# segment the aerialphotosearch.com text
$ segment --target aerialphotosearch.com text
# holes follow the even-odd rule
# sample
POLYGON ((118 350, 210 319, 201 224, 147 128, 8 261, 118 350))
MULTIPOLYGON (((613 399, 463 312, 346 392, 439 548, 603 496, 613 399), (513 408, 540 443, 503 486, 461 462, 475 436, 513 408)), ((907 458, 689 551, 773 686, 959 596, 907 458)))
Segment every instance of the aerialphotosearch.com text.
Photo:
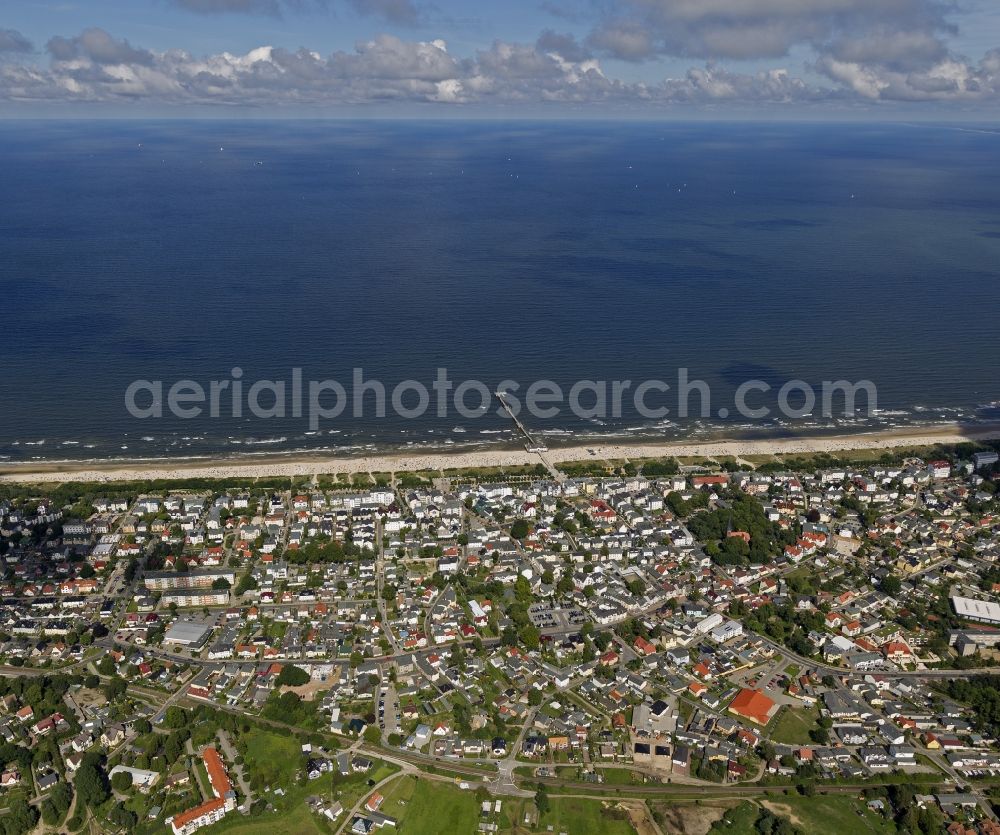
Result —
POLYGON ((760 379, 749 379, 739 384, 723 404, 713 407, 712 389, 706 381, 691 377, 687 368, 678 368, 672 379, 618 380, 581 379, 567 386, 545 378, 527 383, 508 379, 491 386, 478 379, 452 380, 446 368, 438 368, 430 384, 409 378, 390 386, 377 379, 366 377, 362 368, 354 368, 348 385, 334 379, 305 379, 301 368, 292 368, 288 379, 246 379, 242 368, 234 367, 227 378, 201 382, 193 379, 133 381, 125 391, 125 406, 131 417, 146 420, 169 416, 182 419, 211 418, 304 419, 313 432, 326 422, 342 419, 383 418, 390 413, 407 420, 427 417, 476 419, 492 412, 505 417, 504 402, 514 415, 526 414, 544 421, 568 413, 583 419, 619 418, 626 414, 653 420, 669 418, 736 418, 759 421, 779 415, 791 419, 814 415, 827 418, 874 414, 877 410, 877 389, 872 381, 827 380, 814 385, 804 380, 789 380, 777 388, 760 379))

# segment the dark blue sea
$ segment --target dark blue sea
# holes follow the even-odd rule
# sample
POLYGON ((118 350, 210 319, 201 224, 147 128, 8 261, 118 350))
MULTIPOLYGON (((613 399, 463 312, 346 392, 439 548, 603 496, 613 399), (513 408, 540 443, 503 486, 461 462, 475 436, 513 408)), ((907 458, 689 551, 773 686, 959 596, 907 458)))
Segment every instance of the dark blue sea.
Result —
POLYGON ((176 456, 398 445, 463 447, 511 442, 511 421, 492 412, 481 419, 431 413, 419 419, 346 414, 310 429, 306 417, 134 418, 125 408, 125 390, 134 380, 225 380, 239 367, 247 384, 258 379, 334 379, 350 387, 354 367, 391 388, 407 378, 430 385, 439 366, 456 382, 549 379, 569 388, 575 380, 676 380, 680 368, 711 386, 711 415, 644 419, 627 402, 621 416, 525 418, 550 443, 615 435, 638 439, 856 429, 922 422, 997 420, 1000 395, 1000 132, 988 126, 916 125, 629 123, 132 121, 128 122, 6 122, 0 134, 0 460, 176 456), (852 418, 817 415, 719 418, 717 411, 747 379, 762 379, 775 390, 788 380, 870 379, 877 387, 879 411, 852 418))

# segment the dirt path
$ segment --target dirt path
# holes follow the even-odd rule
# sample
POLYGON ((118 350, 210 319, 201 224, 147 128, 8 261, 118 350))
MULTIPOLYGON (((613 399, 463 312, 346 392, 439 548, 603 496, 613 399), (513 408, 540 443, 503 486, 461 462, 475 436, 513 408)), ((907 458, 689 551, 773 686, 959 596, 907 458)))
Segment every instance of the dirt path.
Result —
POLYGON ((738 802, 713 804, 675 803, 651 801, 649 807, 659 810, 663 817, 663 822, 658 828, 662 835, 707 835, 713 824, 721 818, 727 809, 738 802))
POLYGON ((777 802, 766 800, 761 801, 762 806, 777 815, 789 819, 794 826, 802 828, 803 824, 802 819, 796 815, 791 806, 777 802))
POLYGON ((298 686, 293 686, 285 685, 281 687, 280 692, 292 692, 299 696, 303 701, 310 702, 315 701, 317 695, 329 691, 333 682, 322 682, 317 680, 298 686))
POLYGON ((640 801, 623 801, 618 801, 618 805, 622 807, 627 811, 631 825, 638 835, 663 835, 660 829, 652 818, 650 811, 644 802, 640 801))

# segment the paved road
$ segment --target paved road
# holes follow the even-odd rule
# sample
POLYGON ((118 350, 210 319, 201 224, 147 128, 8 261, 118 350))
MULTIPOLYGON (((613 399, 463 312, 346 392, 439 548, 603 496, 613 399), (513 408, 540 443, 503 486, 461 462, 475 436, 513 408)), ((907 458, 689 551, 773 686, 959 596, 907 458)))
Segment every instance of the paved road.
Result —
POLYGON ((412 767, 385 777, 374 786, 366 790, 354 805, 347 813, 337 830, 337 835, 344 832, 350 823, 361 810, 364 805, 374 792, 378 791, 389 783, 401 778, 412 771, 412 767))
POLYGON ((518 788, 513 772, 514 768, 520 764, 516 759, 528 730, 535 721, 539 708, 531 708, 528 712, 516 739, 508 752, 507 756, 497 762, 498 772, 496 778, 489 783, 490 789, 496 794, 522 795, 524 792, 518 788))
MULTIPOLYGON (((568 781, 550 777, 531 777, 532 782, 572 789, 581 790, 581 794, 561 793, 552 796, 589 798, 613 796, 619 789, 626 795, 661 796, 667 799, 674 796, 686 798, 693 797, 719 799, 753 797, 781 791, 795 786, 783 785, 755 786, 739 784, 701 786, 666 784, 655 786, 643 785, 601 788, 591 784, 568 781)), ((825 784, 820 782, 815 785, 817 794, 858 794, 873 785, 883 785, 876 783, 836 784, 825 784)))
POLYGON ((875 675, 882 675, 894 678, 936 679, 965 678, 977 675, 1000 675, 1000 667, 988 667, 972 669, 935 669, 910 671, 895 669, 862 671, 833 666, 795 653, 784 646, 764 636, 756 635, 760 640, 775 650, 782 653, 790 660, 798 664, 805 672, 806 667, 817 670, 821 674, 829 674, 840 677, 859 678, 875 675))
POLYGON ((969 793, 976 797, 979 807, 986 817, 995 821, 999 820, 989 800, 982 793, 982 787, 970 780, 961 777, 951 766, 940 752, 921 749, 921 753, 928 757, 934 764, 951 777, 955 784, 967 786, 969 793))
POLYGON ((224 754, 231 764, 231 772, 236 776, 239 787, 244 797, 244 801, 243 808, 248 809, 253 801, 253 795, 250 787, 246 779, 243 766, 237 765, 238 752, 232 744, 226 731, 220 728, 217 735, 224 754))

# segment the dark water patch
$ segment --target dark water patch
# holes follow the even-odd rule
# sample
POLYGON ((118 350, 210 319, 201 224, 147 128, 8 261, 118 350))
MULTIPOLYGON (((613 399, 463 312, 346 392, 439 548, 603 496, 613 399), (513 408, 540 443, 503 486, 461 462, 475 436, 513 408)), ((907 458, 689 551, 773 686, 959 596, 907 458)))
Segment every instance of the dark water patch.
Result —
POLYGON ((772 218, 763 220, 750 220, 738 222, 734 224, 737 228, 752 229, 767 231, 780 231, 790 229, 815 228, 821 224, 817 222, 791 218, 772 218))
MULTIPOLYGON (((106 453, 148 435, 162 452, 230 450, 233 438, 288 438, 279 448, 330 442, 396 442, 466 426, 468 435, 510 428, 502 419, 342 420, 323 427, 343 434, 304 438, 302 422, 236 419, 149 424, 130 419, 123 407, 124 388, 134 379, 222 379, 238 364, 249 379, 287 377, 291 368, 344 381, 358 365, 391 384, 406 379, 431 380, 436 366, 447 366, 455 379, 553 379, 568 388, 576 379, 671 379, 679 365, 718 388, 721 399, 745 379, 762 379, 777 389, 788 379, 872 379, 883 408, 975 406, 991 401, 1000 349, 987 328, 968 327, 971 315, 990 322, 1000 315, 999 266, 991 250, 1000 182, 996 135, 890 126, 656 124, 652 125, 416 123, 41 123, 0 125, 0 178, 7 198, 0 207, 3 384, 0 390, 0 444, 23 456, 55 456, 61 440, 85 440, 106 453), (10 443, 45 437, 46 445, 27 448, 10 443)), ((542 427, 594 432, 594 424, 563 415, 542 427)), ((640 423, 629 413, 600 431, 623 431, 640 423)))

